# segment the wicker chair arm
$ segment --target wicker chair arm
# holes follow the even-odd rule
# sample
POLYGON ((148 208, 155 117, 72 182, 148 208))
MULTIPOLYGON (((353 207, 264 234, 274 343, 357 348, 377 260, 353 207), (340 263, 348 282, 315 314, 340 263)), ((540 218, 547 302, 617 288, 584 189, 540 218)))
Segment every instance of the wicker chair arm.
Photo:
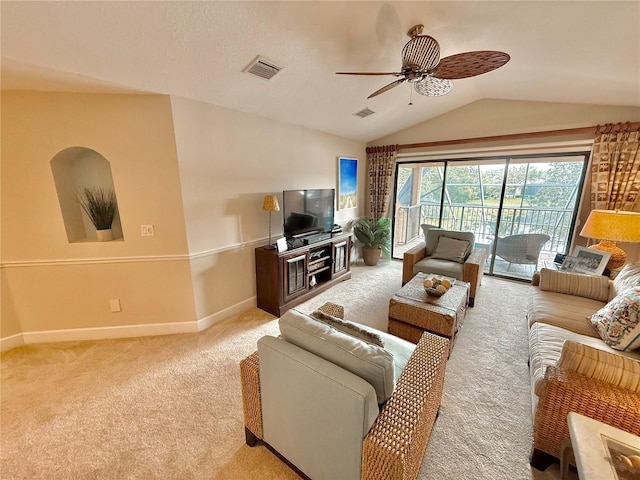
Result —
POLYGON ((449 350, 449 340, 426 332, 417 345, 397 383, 394 392, 385 405, 363 442, 362 479, 372 480, 376 479, 401 480, 417 478, 432 427, 438 413, 444 382, 446 363, 449 350))
POLYGON ((539 286, 540 284, 540 273, 539 271, 535 271, 532 277, 531 281, 531 285, 534 286, 539 286))
POLYGON ((640 394, 575 372, 548 366, 534 417, 534 448, 560 459, 562 444, 568 436, 567 414, 571 411, 576 412, 636 435, 640 435, 640 394))
POLYGON ((475 299, 477 290, 480 285, 484 271, 484 265, 486 258, 486 250, 482 248, 474 248, 464 263, 463 274, 463 281, 470 283, 470 290, 469 294, 470 298, 475 299))
POLYGON ((340 305, 331 302, 327 302, 317 309, 324 313, 340 319, 344 319, 344 307, 340 305))
POLYGON ((261 395, 259 379, 259 361, 258 352, 256 351, 240 362, 240 370, 245 431, 249 431, 253 436, 259 439, 263 439, 262 418, 261 395))
POLYGON ((414 275, 413 270, 413 266, 419 261, 425 257, 426 253, 426 246, 425 242, 421 242, 405 252, 403 256, 403 270, 402 283, 403 285, 412 279, 414 275))
POLYGON ((465 265, 467 264, 471 265, 475 265, 479 267, 483 267, 486 259, 486 250, 483 248, 474 248, 469 255, 465 261, 465 265))

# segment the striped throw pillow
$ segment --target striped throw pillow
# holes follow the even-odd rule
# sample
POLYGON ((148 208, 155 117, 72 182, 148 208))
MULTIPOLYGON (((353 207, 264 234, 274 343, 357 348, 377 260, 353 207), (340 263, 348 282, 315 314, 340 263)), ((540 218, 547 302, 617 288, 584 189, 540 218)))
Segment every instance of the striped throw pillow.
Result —
POLYGON ((609 277, 588 275, 558 271, 542 268, 540 271, 540 282, 539 286, 540 290, 579 296, 601 301, 606 302, 609 296, 609 277))
POLYGON ((640 360, 635 359, 568 340, 563 345, 561 355, 557 362, 557 366, 562 369, 574 371, 589 377, 601 380, 640 394, 640 360))

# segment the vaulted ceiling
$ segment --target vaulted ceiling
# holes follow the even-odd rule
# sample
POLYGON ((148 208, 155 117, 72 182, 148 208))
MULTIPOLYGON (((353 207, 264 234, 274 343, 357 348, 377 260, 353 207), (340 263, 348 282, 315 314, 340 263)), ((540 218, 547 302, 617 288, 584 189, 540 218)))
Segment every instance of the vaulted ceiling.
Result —
POLYGON ((324 1, 116 2, 86 1, 16 2, 3 0, 0 4, 2 89, 116 93, 127 92, 168 94, 185 97, 350 138, 369 141, 403 129, 484 98, 640 107, 640 2, 636 1, 484 1, 408 2, 324 1), (424 32, 439 41, 442 57, 473 50, 501 50, 512 56, 505 66, 484 75, 454 81, 453 91, 442 97, 418 96, 407 83, 371 99, 366 96, 395 79, 391 76, 338 76, 337 71, 399 71, 407 31, 416 24, 424 24, 424 32), (259 55, 284 68, 269 81, 243 71, 259 55), (376 113, 363 119, 353 114, 367 107, 376 113))

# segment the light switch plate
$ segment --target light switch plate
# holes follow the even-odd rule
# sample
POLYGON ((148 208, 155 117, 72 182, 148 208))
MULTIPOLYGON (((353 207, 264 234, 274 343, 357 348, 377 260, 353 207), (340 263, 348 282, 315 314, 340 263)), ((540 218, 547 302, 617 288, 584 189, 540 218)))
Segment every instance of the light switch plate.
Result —
POLYGON ((110 299, 109 302, 110 308, 112 313, 120 312, 122 311, 121 304, 119 299, 110 299))

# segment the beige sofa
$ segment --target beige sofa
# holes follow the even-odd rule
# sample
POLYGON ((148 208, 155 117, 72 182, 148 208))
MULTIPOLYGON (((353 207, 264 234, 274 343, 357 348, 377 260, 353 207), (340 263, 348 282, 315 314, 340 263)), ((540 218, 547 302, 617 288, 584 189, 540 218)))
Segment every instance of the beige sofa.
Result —
MULTIPOLYGON (((590 276, 545 269, 534 275, 528 301, 527 316, 529 327, 529 359, 531 383, 533 430, 533 445, 531 455, 531 465, 542 470, 561 456, 562 443, 568 438, 567 413, 573 411, 591 417, 640 436, 640 350, 619 351, 623 344, 617 342, 605 328, 612 317, 608 315, 631 296, 637 300, 640 283, 640 264, 628 264, 613 281, 603 276, 590 276), (592 323, 592 318, 600 320, 598 329, 592 323)), ((638 320, 637 302, 631 309, 632 315, 638 320)), ((635 344, 630 346, 638 348, 637 330, 635 344)))

